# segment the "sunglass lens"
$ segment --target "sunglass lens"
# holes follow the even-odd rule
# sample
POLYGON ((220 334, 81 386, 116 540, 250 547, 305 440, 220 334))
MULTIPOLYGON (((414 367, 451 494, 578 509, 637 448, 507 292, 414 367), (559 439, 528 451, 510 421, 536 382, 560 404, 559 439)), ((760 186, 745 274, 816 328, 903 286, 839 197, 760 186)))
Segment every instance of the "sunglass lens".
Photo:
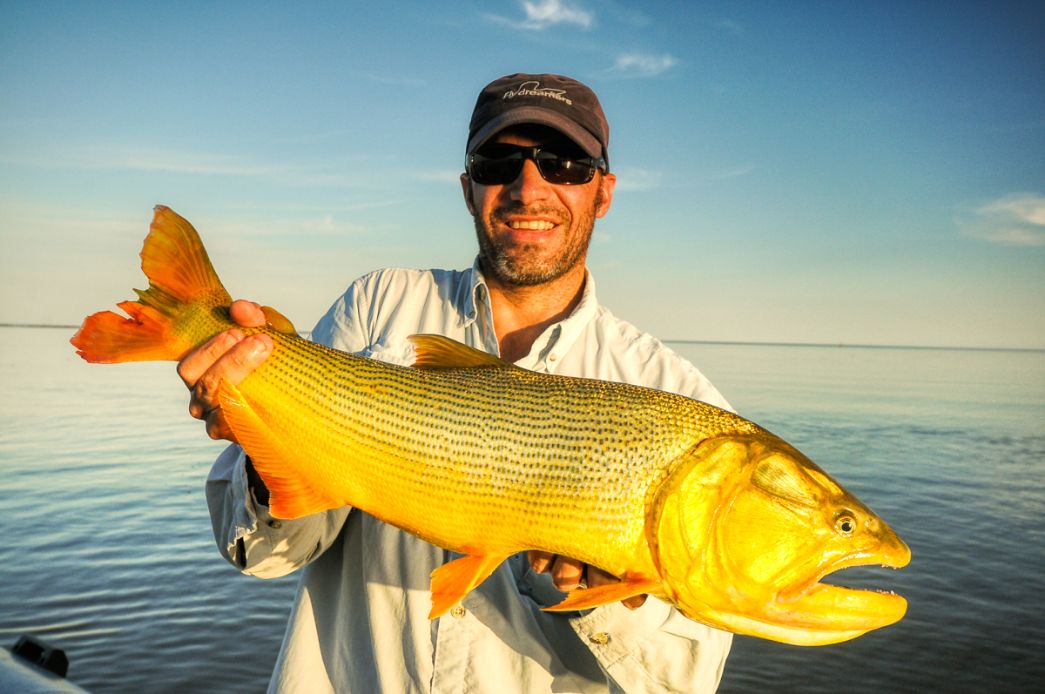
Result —
POLYGON ((538 167, 543 177, 550 183, 562 185, 573 185, 587 183, 593 177, 594 167, 588 162, 555 156, 546 158, 538 157, 538 167))
POLYGON ((470 175, 475 182, 485 185, 507 184, 515 180, 521 171, 524 160, 517 157, 511 158, 501 157, 493 158, 476 154, 471 158, 470 167, 470 175))

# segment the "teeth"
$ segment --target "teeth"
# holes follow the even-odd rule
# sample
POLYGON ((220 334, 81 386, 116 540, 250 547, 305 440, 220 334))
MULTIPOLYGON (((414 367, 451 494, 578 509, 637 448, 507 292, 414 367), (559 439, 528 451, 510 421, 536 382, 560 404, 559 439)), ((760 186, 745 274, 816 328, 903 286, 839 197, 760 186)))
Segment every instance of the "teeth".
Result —
POLYGON ((544 231, 552 229, 555 225, 549 221, 516 221, 514 220, 510 222, 510 227, 514 230, 529 230, 544 231))

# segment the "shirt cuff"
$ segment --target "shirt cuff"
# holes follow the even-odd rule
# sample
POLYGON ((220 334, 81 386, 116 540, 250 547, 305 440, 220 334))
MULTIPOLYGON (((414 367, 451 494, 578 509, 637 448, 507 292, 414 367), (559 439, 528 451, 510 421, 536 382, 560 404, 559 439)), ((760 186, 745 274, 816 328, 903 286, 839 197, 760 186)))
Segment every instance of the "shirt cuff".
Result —
POLYGON ((233 523, 234 533, 233 542, 257 531, 258 525, 258 506, 249 486, 249 482, 246 470, 246 456, 243 450, 237 446, 238 453, 233 466, 231 482, 231 488, 233 496, 233 523))

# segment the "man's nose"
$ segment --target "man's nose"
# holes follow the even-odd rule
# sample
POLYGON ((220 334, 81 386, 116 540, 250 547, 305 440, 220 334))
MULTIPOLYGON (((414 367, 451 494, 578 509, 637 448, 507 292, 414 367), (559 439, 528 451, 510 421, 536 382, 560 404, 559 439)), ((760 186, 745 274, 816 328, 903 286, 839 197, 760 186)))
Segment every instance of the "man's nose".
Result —
POLYGON ((519 175, 511 185, 512 198, 526 205, 538 200, 546 198, 549 192, 549 185, 541 175, 535 161, 531 159, 525 159, 519 175))

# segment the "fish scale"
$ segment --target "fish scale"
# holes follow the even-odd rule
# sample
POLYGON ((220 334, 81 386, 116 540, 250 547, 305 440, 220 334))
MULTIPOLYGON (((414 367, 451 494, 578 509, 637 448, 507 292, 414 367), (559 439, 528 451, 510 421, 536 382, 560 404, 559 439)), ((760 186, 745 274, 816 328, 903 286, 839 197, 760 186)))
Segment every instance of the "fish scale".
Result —
POLYGON ((388 520, 449 549, 464 553, 475 540, 475 528, 485 528, 484 540, 494 552, 539 548, 600 564, 613 563, 604 555, 642 544, 645 490, 664 474, 664 470, 697 442, 723 431, 737 429, 737 418, 710 406, 663 392, 586 379, 539 378, 518 368, 441 370, 406 369, 356 357, 314 358, 313 351, 326 355, 325 348, 272 333, 279 350, 295 352, 292 358, 270 360, 239 390, 252 409, 279 396, 287 410, 301 414, 270 425, 277 438, 293 441, 298 465, 336 460, 336 479, 325 479, 324 487, 346 491, 332 501, 382 513, 388 520), (298 361, 331 366, 341 360, 336 368, 323 369, 323 386, 304 388, 295 365, 298 361), (614 540, 603 547, 582 540, 588 532, 601 529, 614 540), (593 403, 608 407, 613 416, 593 427, 593 403), (453 498, 458 502, 449 507, 431 507, 431 497, 453 498), (380 384, 388 397, 372 398, 367 384, 380 384), (423 527, 410 519, 421 515, 415 505, 424 506, 423 527), (526 445, 536 438, 539 448, 526 445))

